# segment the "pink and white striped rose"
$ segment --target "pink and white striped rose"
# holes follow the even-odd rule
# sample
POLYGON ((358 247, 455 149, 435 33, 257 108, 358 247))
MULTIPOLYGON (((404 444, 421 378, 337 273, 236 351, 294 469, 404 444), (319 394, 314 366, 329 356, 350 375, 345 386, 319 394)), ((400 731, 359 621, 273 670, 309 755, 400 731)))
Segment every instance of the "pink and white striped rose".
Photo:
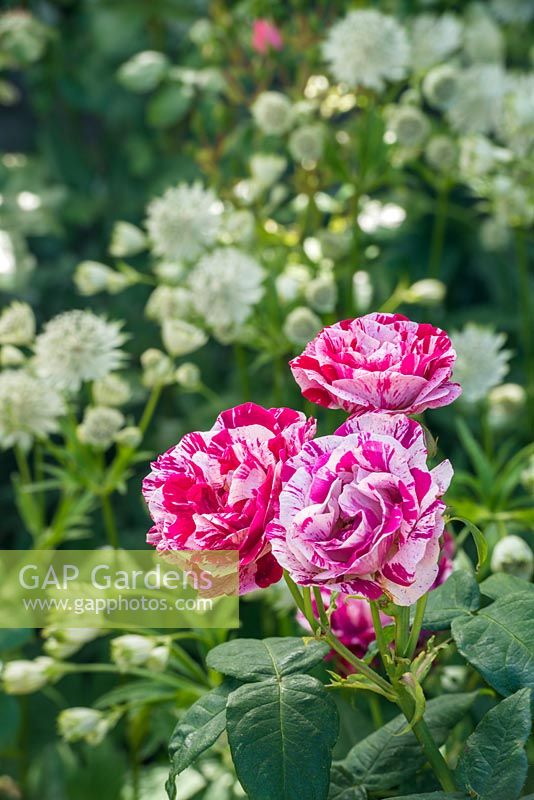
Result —
POLYGON ((399 314, 372 313, 356 319, 344 320, 322 330, 306 347, 303 353, 290 362, 291 370, 305 397, 310 401, 329 408, 341 408, 350 413, 375 410, 390 413, 416 414, 428 409, 450 404, 461 394, 461 387, 450 380, 456 355, 448 335, 442 330, 431 325, 414 322, 399 314))
POLYGON ((411 605, 432 586, 437 576, 441 539, 444 529, 442 496, 451 481, 452 467, 447 460, 429 472, 426 462, 427 454, 423 430, 418 423, 402 415, 368 413, 350 418, 335 434, 307 442, 299 453, 288 461, 282 469, 283 488, 278 517, 270 523, 267 532, 274 556, 299 585, 314 585, 375 599, 384 593, 399 605, 411 605))
POLYGON ((146 539, 160 550, 239 550, 240 593, 268 586, 281 578, 282 570, 271 554, 271 547, 265 536, 265 527, 277 512, 281 483, 280 474, 283 463, 298 453, 302 447, 315 433, 315 421, 306 419, 303 414, 287 408, 266 409, 252 403, 245 403, 220 414, 210 431, 188 433, 178 444, 159 457, 151 466, 151 472, 143 481, 143 493, 154 523, 146 539))

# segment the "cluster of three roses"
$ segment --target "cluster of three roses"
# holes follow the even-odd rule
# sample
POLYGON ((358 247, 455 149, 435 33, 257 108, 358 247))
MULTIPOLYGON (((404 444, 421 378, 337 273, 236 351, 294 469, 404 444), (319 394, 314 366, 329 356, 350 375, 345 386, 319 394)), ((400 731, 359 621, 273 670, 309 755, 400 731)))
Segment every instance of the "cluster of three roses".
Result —
POLYGON ((385 594, 399 605, 411 605, 433 585, 437 575, 443 531, 443 496, 453 472, 448 460, 429 471, 423 428, 407 415, 449 404, 460 394, 460 387, 450 381, 456 355, 445 332, 430 325, 413 322, 398 314, 372 314, 325 328, 289 366, 306 399, 329 408, 342 408, 352 416, 332 435, 315 438, 315 421, 289 408, 266 409, 249 402, 221 413, 210 431, 190 433, 153 463, 150 474, 144 479, 143 492, 154 523, 147 540, 161 550, 239 550, 241 594, 279 581, 284 568, 298 585, 312 585, 375 599, 385 594))

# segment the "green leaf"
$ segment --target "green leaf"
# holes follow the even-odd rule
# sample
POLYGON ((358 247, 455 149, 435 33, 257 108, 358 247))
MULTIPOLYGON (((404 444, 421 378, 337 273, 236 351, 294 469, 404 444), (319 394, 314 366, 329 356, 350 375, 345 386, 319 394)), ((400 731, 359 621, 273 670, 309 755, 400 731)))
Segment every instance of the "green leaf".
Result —
MULTIPOLYGON (((98 698, 94 707, 101 709, 123 704, 134 705, 142 705, 150 703, 162 702, 170 699, 175 700, 179 698, 184 694, 183 690, 161 685, 148 680, 141 680, 137 681, 133 681, 113 689, 98 698)), ((195 696, 191 693, 184 692, 189 704, 195 701, 195 696)))
POLYGON ((20 723, 20 709, 19 704, 15 698, 2 693, 0 696, 0 718, 2 722, 0 726, 0 749, 4 749, 11 745, 16 741, 20 723))
POLYGON ((387 798, 385 800, 469 800, 465 794, 457 792, 452 793, 439 791, 429 793, 405 795, 387 798))
POLYGON ((147 118, 150 125, 161 128, 169 127, 177 122, 185 116, 191 106, 193 99, 193 94, 189 87, 170 85, 166 85, 157 91, 150 101, 147 108, 147 118))
POLYGON ((367 793, 365 788, 354 784, 354 779, 351 774, 340 764, 333 764, 330 779, 330 787, 328 796, 328 800, 367 800, 367 793))
POLYGON ((210 651, 207 658, 208 666, 226 675, 235 677, 244 682, 261 680, 267 678, 306 672, 321 662, 330 649, 325 643, 310 640, 307 644, 302 637, 290 637, 280 638, 274 637, 261 640, 255 639, 236 639, 217 646, 210 651))
POLYGON ((459 651, 471 664, 477 668, 492 687, 505 696, 525 687, 534 688, 534 616, 532 612, 533 605, 531 592, 519 592, 501 598, 471 617, 457 617, 452 624, 452 633, 459 651))
POLYGON ((166 787, 170 800, 174 800, 176 795, 175 778, 187 767, 192 764, 199 755, 214 744, 225 729, 226 717, 225 713, 227 700, 230 693, 235 687, 235 681, 226 681, 205 695, 192 705, 177 725, 169 742, 169 753, 171 760, 171 767, 166 787))
POLYGON ((474 732, 467 740, 459 761, 456 773, 457 778, 466 791, 478 800, 517 800, 526 778, 528 765, 524 746, 530 734, 531 724, 531 689, 523 689, 501 702, 484 716, 474 732))
POLYGON ((534 596, 534 584, 515 576, 504 573, 497 573, 490 576, 480 584, 480 591, 486 596, 495 600, 510 594, 524 591, 529 592, 534 596))
POLYGON ((337 738, 339 721, 335 704, 323 685, 310 675, 286 675, 278 680, 273 678, 240 687, 229 696, 227 708, 227 734, 237 775, 250 800, 327 800, 332 750, 337 738))
POLYGON ((459 570, 452 573, 445 583, 429 593, 428 599, 423 622, 423 629, 433 631, 444 630, 450 628, 453 619, 459 616, 464 616, 478 609, 480 605, 480 594, 477 582, 472 574, 464 570, 459 570))
MULTIPOLYGON (((399 735, 406 724, 405 716, 399 715, 378 730, 355 745, 340 764, 351 774, 354 784, 361 785, 372 791, 380 791, 393 788, 412 776, 426 763, 426 759, 417 740, 412 732, 399 735)), ((428 702, 424 718, 438 746, 443 746, 451 730, 465 715, 474 701, 476 692, 439 697, 428 702)))
POLYGON ((449 522, 459 521, 469 530, 474 540, 476 546, 478 559, 477 561, 476 570, 478 571, 482 565, 486 562, 488 555, 488 546, 486 538, 480 529, 470 520, 461 516, 454 516, 449 518, 449 522))

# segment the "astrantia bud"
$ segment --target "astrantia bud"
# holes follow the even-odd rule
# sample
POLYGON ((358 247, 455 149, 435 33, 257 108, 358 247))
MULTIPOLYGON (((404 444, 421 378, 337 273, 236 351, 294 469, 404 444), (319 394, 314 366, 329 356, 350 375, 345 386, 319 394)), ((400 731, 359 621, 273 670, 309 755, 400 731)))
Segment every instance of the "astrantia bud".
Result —
POLYGON ((192 307, 192 297, 191 292, 183 287, 160 285, 151 293, 145 308, 146 317, 161 323, 169 319, 182 319, 190 315, 192 307))
POLYGON ((0 348, 0 365, 3 367, 17 367, 22 365, 26 359, 24 352, 18 348, 12 345, 5 345, 0 348))
POLYGON ((276 277, 275 282, 276 292, 279 300, 284 303, 292 303, 302 295, 307 284, 311 279, 311 273, 308 266, 297 264, 293 264, 286 267, 281 274, 276 277))
POLYGON ((156 645, 152 650, 146 662, 147 669, 156 672, 164 671, 168 662, 170 654, 170 642, 166 640, 166 642, 156 645))
POLYGON ((122 86, 130 91, 141 93, 148 92, 152 90, 159 84, 166 74, 169 66, 168 58, 162 53, 155 51, 144 51, 138 53, 121 65, 117 73, 117 77, 122 86))
POLYGON ((86 409, 84 415, 82 423, 77 427, 77 435, 80 441, 101 450, 105 450, 113 444, 116 435, 124 423, 124 417, 122 413, 116 409, 103 406, 94 406, 86 409))
POLYGON ((521 385, 513 383, 506 383, 495 387, 489 392, 488 399, 488 421, 491 427, 495 429, 505 428, 510 425, 513 425, 525 407, 527 399, 527 394, 525 390, 521 385))
POLYGON ((61 711, 57 720, 59 734, 67 742, 83 741, 90 745, 95 746, 101 743, 116 719, 116 715, 108 716, 103 712, 95 709, 83 707, 73 707, 61 711))
POLYGON ((312 309, 320 313, 331 313, 335 308, 337 297, 337 287, 334 276, 332 272, 323 272, 307 284, 305 291, 305 296, 307 301, 312 309))
POLYGON ((431 107, 444 111, 449 108, 453 102, 460 85, 461 77, 459 71, 453 66, 449 64, 443 64, 434 68, 425 76, 422 86, 424 96, 431 107))
POLYGON ((91 296, 103 291, 111 291, 115 292, 125 288, 127 281, 124 276, 102 263, 93 261, 83 261, 77 267, 74 276, 74 282, 80 294, 87 296, 91 296), (113 283, 114 276, 119 276, 119 284, 113 283))
POLYGON ((5 345, 27 345, 31 343, 35 336, 35 318, 31 307, 26 303, 14 301, 3 310, 0 316, 0 344, 5 345))
POLYGON ((128 634, 111 639, 111 658, 121 671, 127 671, 129 668, 142 666, 146 664, 156 646, 156 642, 153 638, 136 634, 128 634))
POLYGON ((305 166, 318 162, 323 153, 325 137, 325 129, 323 125, 319 124, 309 124, 300 127, 293 131, 289 139, 288 147, 291 154, 295 160, 301 163, 305 166))
POLYGON ((93 397, 96 405, 107 406, 120 406, 126 404, 130 398, 131 392, 129 383, 117 374, 112 373, 94 382, 92 387, 93 397))
POLYGON ((444 301, 446 294, 446 287, 444 283, 438 280, 429 278, 418 281, 413 284, 406 291, 404 297, 404 302, 421 304, 427 306, 438 305, 444 301))
POLYGON ((284 94, 274 91, 267 91, 260 94, 255 101, 251 109, 255 122, 262 132, 268 135, 280 135, 286 133, 292 125, 294 116, 291 101, 284 94))
POLYGON ((137 426, 128 426, 121 429, 115 436, 115 442, 119 445, 133 449, 137 448, 142 441, 143 435, 142 431, 137 426))
POLYGON ((278 181, 281 176, 284 172, 287 166, 287 162, 285 158, 274 154, 256 153, 250 158, 249 165, 252 176, 255 182, 262 188, 268 188, 278 181))
POLYGON ((197 365, 191 362, 185 362, 176 369, 175 376, 176 383, 182 388, 189 391, 197 389, 201 384, 201 372, 197 365))
POLYGON ((26 660, 15 660, 6 662, 1 673, 3 689, 8 694, 16 695, 33 693, 44 687, 54 675, 56 663, 52 658, 41 656, 32 661, 26 660))
POLYGON ((288 315, 284 323, 283 328, 284 333, 289 341, 294 344, 299 345, 307 344, 321 329, 322 323, 319 317, 307 307, 300 306, 291 311, 288 315))
POLYGON ((374 292, 373 286, 368 272, 362 270, 354 273, 352 280, 353 296, 353 300, 356 311, 360 314, 367 312, 371 305, 374 292))
POLYGON ((431 168, 439 172, 445 173, 454 170, 457 166, 459 152, 456 142, 446 135, 438 135, 433 137, 427 142, 424 153, 426 160, 431 168))
POLYGON ((150 348, 142 354, 140 361, 143 369, 143 381, 144 385, 150 388, 157 386, 162 386, 174 382, 174 364, 167 354, 155 348, 150 348))
POLYGON ((491 559, 491 568, 493 572, 501 572, 513 575, 526 580, 530 580, 534 572, 534 555, 531 549, 525 540, 515 535, 508 535, 499 541, 494 548, 491 559))
POLYGON ((204 346, 208 340, 207 334, 199 328, 182 320, 178 320, 168 319, 163 322, 162 329, 162 336, 163 342, 169 354, 175 357, 180 357, 193 352, 204 346))
POLYGON ((136 254, 146 249, 147 245, 147 238, 144 232, 136 226, 128 222, 122 221, 117 221, 113 228, 109 252, 114 257, 122 258, 136 254))
POLYGON ((99 637, 102 633, 101 629, 95 628, 66 628, 50 626, 42 630, 42 635, 45 640, 43 648, 47 655, 56 659, 63 659, 69 657, 80 649, 85 644, 99 637))
POLYGON ((185 269, 183 264, 179 262, 170 262, 165 261, 157 263, 153 268, 153 271, 162 283, 173 286, 179 283, 183 278, 185 274, 185 269))

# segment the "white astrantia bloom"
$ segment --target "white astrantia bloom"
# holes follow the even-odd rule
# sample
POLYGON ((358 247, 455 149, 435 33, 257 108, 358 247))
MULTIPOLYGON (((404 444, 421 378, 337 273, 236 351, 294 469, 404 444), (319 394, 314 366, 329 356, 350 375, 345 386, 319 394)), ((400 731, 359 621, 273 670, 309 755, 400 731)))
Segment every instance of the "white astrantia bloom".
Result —
POLYGON ((474 178, 486 176, 503 164, 509 163, 512 159, 512 154, 504 148, 497 147, 490 139, 481 135, 471 135, 463 137, 459 140, 460 149, 459 160, 459 168, 462 178, 468 182, 474 178))
POLYGON ((73 392, 77 391, 83 382, 97 380, 116 370, 122 365, 126 355, 119 349, 128 337, 121 330, 122 322, 110 321, 87 310, 73 310, 59 314, 48 322, 36 339, 34 347, 35 357, 34 362, 38 374, 57 388, 73 392))
POLYGON ((386 108, 385 113, 388 132, 391 134, 389 141, 393 142, 404 148, 418 148, 422 146, 430 133, 431 126, 427 116, 417 107, 409 104, 390 105, 386 108))
POLYGON ((519 24, 525 24, 534 18, 534 5, 531 0, 490 0, 490 6, 496 17, 506 23, 519 24))
POLYGON ((111 640, 111 658, 121 671, 126 671, 132 667, 150 666, 151 657, 154 657, 151 667, 158 671, 164 669, 169 654, 167 650, 167 659, 163 662, 161 651, 157 650, 159 647, 168 645, 167 640, 155 639, 155 638, 138 634, 125 634, 111 640))
POLYGON ((288 340, 293 344, 298 345, 305 345, 316 336, 323 326, 320 318, 310 309, 304 306, 299 306, 291 311, 288 315, 283 326, 283 331, 288 340))
POLYGON ((293 106, 289 98, 281 92, 273 91, 266 91, 258 95, 251 108, 252 114, 255 122, 259 129, 267 135, 281 135, 289 131, 293 124, 294 120, 294 111, 293 106))
POLYGON ((13 301, 12 303, 4 308, 0 315, 0 344, 5 345, 29 345, 34 339, 36 326, 34 314, 29 304, 17 301, 13 301))
POLYGON ((114 373, 111 373, 94 382, 92 386, 92 392, 94 401, 96 405, 109 406, 121 406, 125 404, 129 401, 131 394, 131 388, 129 382, 119 375, 114 373))
POLYGON ((504 56, 505 41, 500 27, 491 16, 487 14, 484 8, 478 4, 473 4, 468 11, 463 35, 465 56, 473 64, 489 64, 502 63, 504 56))
POLYGON ((275 287, 278 298, 282 303, 290 304, 303 295, 306 286, 312 278, 311 271, 308 266, 300 264, 289 264, 275 279, 275 287))
POLYGON ((184 183, 166 190, 162 196, 154 199, 148 204, 146 225, 154 254, 170 261, 177 260, 191 261, 197 258, 204 250, 215 242, 221 223, 223 206, 211 189, 205 189, 199 181, 191 185, 184 183))
POLYGON ((174 364, 171 358, 167 354, 156 348, 150 348, 142 353, 140 360, 143 372, 142 379, 144 385, 150 388, 167 385, 174 382, 174 364))
POLYGON ((363 314, 367 312, 371 306, 374 293, 374 288, 369 273, 364 270, 359 270, 354 273, 352 280, 352 290, 354 305, 356 310, 359 314, 363 314))
POLYGON ((163 261, 156 263, 153 267, 153 271, 162 283, 169 285, 174 286, 180 283, 187 271, 187 270, 184 264, 180 262, 163 261))
POLYGON ((462 331, 451 332, 451 340, 457 354, 453 377, 462 387, 462 400, 469 403, 474 403, 486 397, 488 393, 493 387, 499 385, 509 370, 509 362, 512 352, 503 348, 506 342, 506 335, 502 333, 496 333, 493 329, 472 323, 467 323, 462 331))
POLYGON ((488 133, 494 131, 498 126, 501 116, 506 85, 505 74, 501 66, 494 64, 483 64, 473 66, 461 71, 459 88, 447 113, 450 122, 453 128, 462 133, 488 133))
POLYGON ((6 449, 16 445, 28 450, 35 439, 41 439, 58 430, 58 422, 65 410, 63 399, 52 386, 23 369, 17 370, 6 370, 0 373, 0 448, 6 449))
POLYGON ((58 731, 61 737, 68 742, 74 742, 83 741, 92 746, 96 746, 101 743, 118 718, 116 714, 107 714, 102 711, 86 707, 71 707, 61 711, 57 719, 58 731))
POLYGON ((156 51, 143 51, 132 56, 129 60, 122 64, 117 73, 117 78, 121 85, 130 91, 141 93, 145 93, 153 90, 159 84, 166 74, 169 67, 169 62, 167 58, 163 53, 156 51))
POLYGON ((191 292, 184 287, 163 285, 157 286, 151 294, 146 304, 145 311, 147 317, 160 323, 167 319, 182 319, 190 316, 193 304, 191 292))
POLYGON ((534 148, 534 72, 522 75, 516 74, 507 77, 507 87, 503 104, 502 113, 498 125, 499 138, 515 153, 520 156, 527 156, 534 148))
POLYGON ((373 200, 368 197, 364 197, 361 204, 362 208, 358 216, 358 223, 361 229, 367 233, 372 233, 381 228, 390 229, 394 229, 400 226, 406 218, 406 213, 405 209, 394 203, 383 203, 378 200, 373 200))
POLYGON ((493 215, 503 224, 509 227, 523 227, 527 228, 534 223, 534 187, 527 177, 524 184, 520 182, 524 175, 520 174, 498 174, 491 176, 484 188, 484 194, 489 199, 493 215))
POLYGON ((233 247, 217 249, 202 258, 189 275, 189 286, 193 295, 193 301, 196 311, 204 320, 207 325, 221 341, 231 341, 239 329, 249 317, 254 307, 263 298, 265 272, 261 265, 249 255, 233 247))
POLYGON ((336 80, 354 88, 360 86, 380 91, 384 89, 386 82, 401 80, 406 76, 410 58, 410 48, 406 31, 393 16, 385 15, 374 9, 352 10, 331 27, 322 45, 323 56, 336 80))
POLYGON ((201 372, 198 366, 192 362, 184 362, 175 370, 175 380, 178 385, 185 390, 191 391, 197 389, 202 385, 201 372))
POLYGON ((115 434, 115 441, 118 445, 133 449, 137 448, 143 439, 143 433, 141 429, 136 426, 126 426, 115 434))
POLYGON ((444 60, 460 47, 462 34, 462 24, 456 16, 450 13, 445 13, 440 16, 429 13, 417 15, 410 26, 411 64, 416 71, 426 70, 444 60))
POLYGON ((288 147, 290 152, 294 159, 304 165, 312 165, 320 159, 323 153, 325 138, 325 129, 323 125, 319 123, 315 123, 301 126, 294 130, 289 138, 288 147))
POLYGON ((93 406, 85 409, 83 420, 77 428, 77 435, 80 441, 101 450, 105 450, 110 447, 113 443, 117 434, 123 426, 125 420, 123 415, 118 409, 105 406, 93 406))
POLYGON ((458 146, 455 140, 448 136, 444 135, 436 135, 429 139, 424 150, 425 159, 432 168, 439 172, 451 172, 457 168, 459 152, 458 146))
POLYGON ((414 282, 405 292, 403 298, 404 302, 419 304, 427 306, 431 306, 438 305, 443 302, 446 296, 447 288, 443 282, 436 279, 428 278, 414 282))
POLYGON ((16 347, 13 345, 4 345, 0 347, 0 365, 3 367, 18 367, 23 365, 26 360, 26 355, 21 349, 16 347))
POLYGON ((56 659, 60 659, 68 658, 86 644, 102 635, 103 631, 97 628, 65 628, 52 625, 42 630, 42 635, 45 640, 43 647, 44 652, 49 656, 56 659))
POLYGON ((502 572, 508 574, 530 581, 534 573, 534 553, 526 541, 518 536, 513 534, 504 537, 497 542, 493 551, 491 559, 491 568, 494 573, 502 572))
POLYGON ((460 87, 460 71, 454 66, 450 64, 442 64, 435 67, 426 74, 423 81, 422 86, 423 95, 431 107, 444 111, 449 108, 453 103, 456 95, 460 87))
POLYGON ((128 279, 122 274, 102 263, 89 260, 79 262, 74 275, 74 282, 79 293, 85 296, 92 296, 100 292, 107 291, 111 293, 117 293, 128 286, 128 279))
POLYGON ((336 282, 332 271, 324 271, 309 282, 305 288, 305 293, 306 301, 313 310, 319 313, 330 313, 334 311, 338 295, 336 282))

